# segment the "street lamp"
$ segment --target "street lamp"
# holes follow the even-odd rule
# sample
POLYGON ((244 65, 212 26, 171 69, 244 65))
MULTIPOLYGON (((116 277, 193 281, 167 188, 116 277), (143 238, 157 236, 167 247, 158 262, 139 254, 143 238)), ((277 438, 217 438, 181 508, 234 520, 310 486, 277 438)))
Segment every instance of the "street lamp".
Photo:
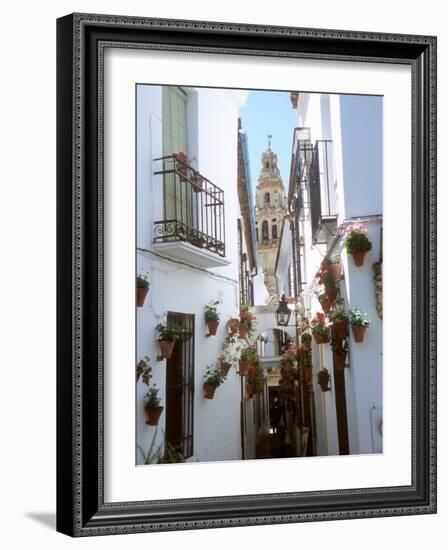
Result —
POLYGON ((275 312, 276 317, 278 326, 287 326, 291 315, 291 311, 288 307, 286 299, 285 294, 283 294, 279 303, 279 305, 275 312))

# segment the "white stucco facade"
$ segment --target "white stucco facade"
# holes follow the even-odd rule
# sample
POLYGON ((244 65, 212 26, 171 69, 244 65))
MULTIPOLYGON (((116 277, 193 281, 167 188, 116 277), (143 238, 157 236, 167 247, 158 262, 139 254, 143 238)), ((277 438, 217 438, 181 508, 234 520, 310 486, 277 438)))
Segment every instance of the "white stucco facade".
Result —
MULTIPOLYGON (((326 177, 329 184, 327 200, 332 204, 327 223, 322 225, 318 240, 314 239, 311 218, 312 199, 309 188, 301 181, 299 185, 304 207, 297 219, 300 240, 297 244, 298 268, 301 285, 299 292, 305 291, 311 298, 308 305, 310 318, 322 310, 316 294, 322 290, 315 277, 323 258, 330 253, 340 253, 343 266, 343 278, 339 284, 339 296, 343 298, 346 311, 357 306, 364 312, 369 312, 372 324, 366 331, 364 343, 355 343, 350 329, 348 365, 343 371, 343 379, 338 372, 338 383, 344 385, 344 398, 337 404, 336 394, 341 392, 341 385, 336 393, 333 358, 329 343, 317 345, 313 338, 312 353, 317 455, 341 454, 341 431, 345 431, 342 407, 346 409, 346 428, 348 439, 348 453, 353 454, 382 452, 382 405, 383 401, 382 352, 382 320, 377 311, 373 264, 382 265, 382 101, 381 97, 299 93, 297 104, 298 124, 308 137, 308 149, 320 147, 323 142, 328 143, 329 160, 326 168, 322 168, 321 154, 320 182, 326 177), (373 248, 367 253, 362 267, 355 266, 353 257, 348 255, 343 245, 343 228, 354 221, 360 221, 367 229, 373 248), (316 381, 316 372, 325 367, 330 372, 331 391, 323 393, 316 381)), ((280 292, 290 294, 288 270, 292 261, 292 240, 290 231, 284 231, 277 261, 277 280, 280 292)))
MULTIPOLYGON (((144 306, 136 309, 137 338, 136 347, 136 363, 145 356, 149 357, 153 376, 151 383, 157 384, 163 407, 165 403, 166 381, 166 360, 156 360, 160 354, 155 326, 166 320, 167 312, 182 313, 194 316, 194 343, 193 453, 187 461, 233 460, 243 458, 242 427, 244 427, 245 453, 255 455, 254 417, 255 405, 245 397, 243 384, 235 365, 229 372, 225 383, 217 389, 213 400, 204 399, 202 385, 207 366, 216 367, 227 332, 226 323, 229 318, 238 316, 239 306, 237 219, 241 217, 237 191, 238 109, 245 100, 246 92, 234 91, 186 88, 187 102, 188 158, 194 158, 191 165, 214 184, 224 191, 225 243, 225 257, 221 258, 206 250, 198 250, 188 244, 176 256, 166 247, 153 245, 154 221, 163 219, 163 175, 154 174, 161 165, 153 160, 163 156, 162 86, 139 85, 137 89, 137 241, 136 274, 147 274, 151 287, 144 306), (206 337, 207 331, 203 307, 212 300, 219 300, 218 309, 221 321, 216 336, 206 337), (221 265, 213 265, 212 255, 221 265)), ((148 388, 140 380, 136 387, 136 443, 147 453, 156 430, 155 448, 163 441, 166 418, 166 406, 156 428, 145 423, 144 398, 148 388)), ((143 464, 143 454, 137 448, 136 463, 143 464)))

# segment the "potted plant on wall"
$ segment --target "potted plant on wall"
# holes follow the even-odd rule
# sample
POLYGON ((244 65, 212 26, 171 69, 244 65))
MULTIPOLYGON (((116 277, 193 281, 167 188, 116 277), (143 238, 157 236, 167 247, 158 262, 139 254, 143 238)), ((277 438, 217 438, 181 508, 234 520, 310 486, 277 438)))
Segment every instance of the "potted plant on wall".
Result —
POLYGON ((301 336, 301 342, 302 346, 306 351, 310 351, 311 347, 312 335, 309 333, 303 333, 301 336))
POLYGON ((167 359, 171 358, 176 341, 179 340, 182 334, 182 328, 175 324, 167 322, 168 323, 159 323, 156 327, 159 336, 158 341, 162 358, 167 359))
POLYGON ((332 334, 335 339, 342 340, 346 338, 348 334, 348 317, 343 305, 338 304, 329 312, 329 317, 332 322, 331 330, 332 334))
POLYGON ((219 303, 218 299, 217 301, 212 301, 208 303, 205 307, 205 317, 208 329, 208 336, 212 336, 216 334, 219 324, 220 317, 216 307, 219 303))
POLYGON ((219 368, 211 369, 213 367, 207 366, 206 372, 204 378, 204 382, 203 386, 204 392, 204 397, 207 399, 213 399, 216 390, 226 379, 226 377, 219 368))
POLYGON ((329 312, 331 308, 333 302, 327 294, 328 293, 322 292, 324 293, 320 293, 317 297, 324 312, 329 312))
POLYGON ((324 314, 319 311, 311 321, 310 326, 311 324, 311 330, 317 344, 324 344, 329 342, 329 336, 328 329, 326 323, 326 319, 324 314))
POLYGON ((369 313, 365 312, 363 313, 358 306, 349 311, 349 322, 352 328, 352 332, 356 343, 361 343, 363 342, 366 329, 370 326, 371 319, 369 313))
POLYGON ((330 390, 329 386, 330 376, 329 371, 325 368, 324 368, 317 373, 317 381, 321 388, 322 393, 323 392, 327 392, 330 390))
POLYGON ((236 335, 232 335, 225 338, 221 354, 219 357, 221 371, 227 376, 228 372, 239 356, 240 348, 236 335))
POLYGON ((249 310, 249 306, 245 304, 240 304, 240 315, 239 334, 241 339, 245 339, 251 336, 255 328, 255 316, 252 315, 249 310))
POLYGON ((239 362, 239 374, 242 376, 247 376, 252 366, 257 360, 257 354, 256 350, 255 345, 251 345, 243 348, 240 355, 239 362))
POLYGON ((327 262, 328 260, 328 270, 332 277, 335 283, 337 283, 341 280, 342 274, 342 269, 341 258, 339 253, 334 253, 328 257, 327 262))
POLYGON ((363 265, 365 254, 372 249, 372 244, 370 240, 367 236, 368 232, 364 225, 360 223, 348 225, 345 230, 345 235, 344 245, 346 248, 348 253, 352 255, 354 260, 355 265, 359 267, 363 265))
POLYGON ((344 369, 346 366, 346 360, 348 349, 348 341, 346 340, 341 341, 333 338, 331 341, 331 348, 333 353, 334 363, 337 369, 344 369))
POLYGON ((157 426, 161 415, 164 408, 161 404, 161 400, 158 394, 159 390, 155 384, 151 385, 148 390, 148 391, 145 397, 146 399, 145 410, 147 419, 146 424, 153 426, 157 426))
POLYGON ((137 364, 136 371, 136 382, 138 382, 141 376, 142 382, 149 386, 150 379, 152 378, 152 369, 150 365, 150 360, 148 356, 143 357, 137 364))
POLYGON ((149 291, 150 284, 147 278, 147 275, 138 275, 136 279, 136 303, 137 307, 143 307, 146 297, 149 291))
POLYGON ((331 271, 326 271, 322 276, 323 283, 325 288, 325 293, 328 298, 330 302, 333 302, 337 297, 338 290, 334 276, 329 272, 331 271))
POLYGON ((262 392, 264 387, 264 372, 262 367, 258 364, 251 369, 246 380, 246 392, 249 398, 253 397, 254 394, 262 392))

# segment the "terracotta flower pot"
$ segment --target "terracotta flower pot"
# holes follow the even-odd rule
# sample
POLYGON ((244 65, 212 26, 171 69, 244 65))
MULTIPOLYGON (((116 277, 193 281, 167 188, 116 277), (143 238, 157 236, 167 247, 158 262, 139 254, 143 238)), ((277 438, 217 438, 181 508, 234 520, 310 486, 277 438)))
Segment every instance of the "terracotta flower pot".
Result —
POLYGON ((352 329, 353 336, 356 343, 361 343, 363 342, 366 329, 367 328, 361 325, 351 325, 352 329))
POLYGON ((230 335, 232 336, 236 334, 237 333, 239 329, 240 323, 239 319, 235 318, 231 318, 227 323, 228 330, 230 335))
POLYGON ((347 336, 348 330, 348 326, 347 320, 342 320, 344 321, 334 322, 332 326, 332 332, 334 337, 338 340, 344 340, 347 336))
POLYGON ((204 398, 209 399, 213 399, 214 397, 215 392, 217 388, 217 386, 205 383, 204 383, 203 387, 204 391, 204 398))
POLYGON ((337 369, 344 369, 346 365, 346 359, 347 353, 345 352, 337 353, 333 352, 334 359, 334 363, 337 369))
POLYGON ((239 374, 242 376, 246 376, 249 374, 251 366, 252 366, 250 361, 245 361, 239 360, 239 374))
POLYGON ((150 407, 147 405, 145 406, 146 418, 147 416, 146 424, 153 426, 157 426, 161 415, 164 409, 164 407, 163 406, 155 407, 150 407))
POLYGON ((232 364, 227 362, 221 361, 220 363, 220 367, 221 371, 224 376, 227 376, 228 373, 232 365, 230 365, 232 364))
POLYGON ((327 392, 330 390, 329 385, 329 377, 326 378, 317 380, 319 385, 320 385, 322 393, 323 392, 327 392))
POLYGON ((194 172, 193 171, 192 180, 193 184, 192 187, 193 191, 197 193, 198 192, 202 190, 204 180, 202 176, 194 172))
POLYGON ((315 340, 317 344, 324 344, 329 342, 329 338, 328 333, 326 334, 320 332, 317 332, 313 333, 315 340))
POLYGON ((311 340, 307 340, 303 342, 302 343, 302 348, 306 351, 310 351, 311 349, 311 340))
POLYGON ((159 345, 161 354, 162 357, 166 359, 170 359, 172 355, 175 343, 175 341, 173 340, 158 340, 159 345))
POLYGON ((243 327, 242 328, 240 324, 239 329, 239 335, 241 339, 243 339, 247 337, 248 332, 246 328, 243 327))
POLYGON ((331 286, 333 287, 326 287, 326 294, 331 302, 333 302, 337 297, 338 292, 338 288, 335 286, 331 286))
POLYGON ((136 303, 137 307, 143 307, 146 297, 149 291, 149 288, 145 288, 137 287, 136 290, 136 303))
POLYGON ((330 264, 328 269, 330 273, 333 277, 335 281, 335 282, 339 282, 341 280, 342 272, 342 264, 340 263, 333 263, 335 264, 330 264))
POLYGON ((207 324, 209 335, 216 335, 217 330, 219 325, 219 321, 215 320, 207 320, 207 324))
POLYGON ((253 384, 246 384, 246 392, 247 396, 249 399, 252 398, 255 393, 255 388, 253 384))
POLYGON ((356 251, 352 253, 355 265, 359 267, 363 265, 366 252, 364 251, 356 251))

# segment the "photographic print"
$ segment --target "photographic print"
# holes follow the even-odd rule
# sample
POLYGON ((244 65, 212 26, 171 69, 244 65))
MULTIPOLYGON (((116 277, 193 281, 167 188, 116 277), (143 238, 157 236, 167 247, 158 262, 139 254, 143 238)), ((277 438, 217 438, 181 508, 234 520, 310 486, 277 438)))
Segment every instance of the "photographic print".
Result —
POLYGON ((140 83, 136 85, 136 401, 136 465, 375 454, 383 451, 382 301, 383 179, 383 98, 379 96, 286 91, 169 86, 140 83))

